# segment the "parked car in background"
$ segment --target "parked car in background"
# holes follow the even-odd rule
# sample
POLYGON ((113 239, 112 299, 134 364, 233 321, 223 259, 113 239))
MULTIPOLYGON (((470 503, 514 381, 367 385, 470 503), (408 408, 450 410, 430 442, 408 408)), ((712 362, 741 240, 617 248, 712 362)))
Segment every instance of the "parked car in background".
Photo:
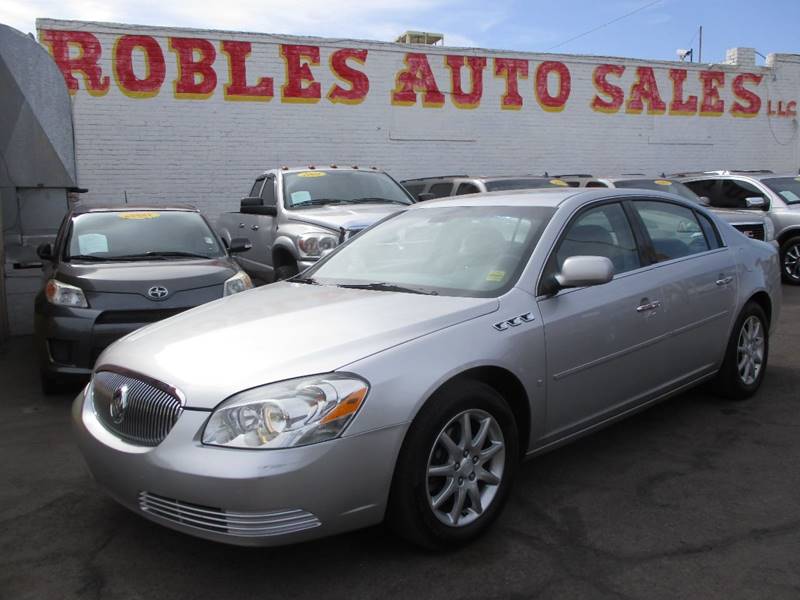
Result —
POLYGON ((418 200, 427 200, 450 196, 501 191, 521 190, 560 187, 567 187, 566 183, 560 179, 547 176, 524 176, 474 177, 466 175, 448 175, 429 177, 405 180, 400 183, 418 200))
POLYGON ((414 201, 404 188, 385 172, 373 168, 331 167, 284 167, 267 171, 257 177, 248 196, 241 200, 239 212, 227 213, 220 216, 216 226, 225 241, 247 234, 252 241, 252 249, 238 256, 239 263, 250 275, 266 282, 288 278, 307 268, 338 245, 371 224, 391 214, 409 207, 414 201))
POLYGON ((39 245, 38 254, 43 263, 43 285, 35 300, 35 333, 43 387, 46 392, 57 391, 66 377, 89 376, 97 356, 112 342, 146 324, 155 322, 201 304, 251 288, 251 280, 231 258, 230 252, 245 251, 250 246, 247 239, 232 240, 227 250, 203 216, 193 207, 117 207, 79 207, 70 211, 64 218, 54 243, 39 245))
POLYGON ((81 450, 96 480, 126 507, 158 523, 195 536, 242 545, 275 545, 311 539, 388 521, 397 533, 423 545, 436 548, 460 545, 481 534, 500 513, 520 461, 609 424, 706 380, 723 396, 741 400, 757 392, 767 368, 770 333, 780 317, 781 289, 777 248, 743 236, 706 209, 675 195, 641 190, 591 190, 566 188, 466 196, 421 203, 382 221, 324 257, 298 277, 201 307, 135 333, 108 348, 99 359, 92 380, 73 405, 73 421, 81 450))
POLYGON ((751 210, 742 210, 732 207, 711 206, 707 197, 703 197, 697 194, 677 179, 665 177, 648 177, 641 174, 629 174, 609 177, 596 177, 589 175, 565 175, 560 177, 570 184, 574 184, 579 187, 598 188, 644 189, 658 191, 663 191, 676 194, 686 199, 703 205, 707 207, 742 233, 748 237, 763 241, 774 241, 775 228, 770 218, 751 210))
POLYGON ((800 176, 789 174, 782 175, 763 170, 758 171, 714 171, 703 173, 680 174, 682 182, 696 193, 709 198, 710 206, 715 209, 734 209, 768 217, 774 225, 776 240, 780 248, 783 281, 790 284, 800 285, 800 176))

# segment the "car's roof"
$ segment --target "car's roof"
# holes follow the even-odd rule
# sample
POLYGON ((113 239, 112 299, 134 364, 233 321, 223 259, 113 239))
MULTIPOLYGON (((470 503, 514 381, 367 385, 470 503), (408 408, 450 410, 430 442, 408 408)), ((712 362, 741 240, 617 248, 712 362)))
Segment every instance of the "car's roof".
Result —
POLYGON ((200 212, 197 208, 189 204, 175 204, 162 206, 146 204, 148 205, 79 205, 72 208, 71 213, 73 215, 92 213, 113 212, 132 212, 143 211, 164 212, 168 211, 191 212, 200 212))
POLYGON ((761 180, 779 178, 793 178, 798 177, 798 173, 777 173, 769 171, 759 170, 751 171, 743 170, 739 171, 735 170, 712 170, 714 171, 676 173, 670 177, 682 179, 709 178, 743 177, 756 180, 761 180))
POLYGON ((461 174, 459 175, 441 175, 418 178, 408 179, 402 180, 401 183, 424 182, 438 180, 447 180, 462 179, 486 181, 498 181, 509 180, 530 179, 535 180, 552 179, 556 178, 545 175, 536 175, 532 174, 520 175, 499 175, 495 176, 479 175, 471 175, 461 174))
POLYGON ((313 171, 356 171, 380 173, 384 173, 383 169, 373 166, 350 166, 333 164, 325 165, 310 164, 301 166, 282 166, 269 169, 261 173, 260 178, 274 172, 291 173, 313 171))
POLYGON ((538 206, 555 208, 569 200, 575 200, 579 205, 596 200, 610 198, 641 197, 644 191, 648 197, 661 197, 672 200, 679 199, 682 203, 687 201, 674 194, 652 190, 623 189, 615 188, 541 188, 530 190, 522 190, 504 191, 444 197, 415 204, 408 210, 415 210, 440 207, 479 206, 538 206))

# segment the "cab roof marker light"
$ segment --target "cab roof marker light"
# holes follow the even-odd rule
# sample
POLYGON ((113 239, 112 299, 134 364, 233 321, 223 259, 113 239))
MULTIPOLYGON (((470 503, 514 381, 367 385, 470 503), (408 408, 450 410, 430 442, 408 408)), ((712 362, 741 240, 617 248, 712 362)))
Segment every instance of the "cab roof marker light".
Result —
POLYGON ((334 169, 336 169, 339 167, 335 164, 331 164, 330 167, 334 169))
POLYGON ((282 166, 281 165, 281 170, 285 170, 284 171, 288 170, 288 166, 284 166, 286 165, 282 166))
POLYGON ((314 165, 308 165, 308 169, 311 169, 312 170, 316 168, 314 165))
POLYGON ((359 166, 357 165, 353 165, 352 168, 355 169, 359 169, 359 166))

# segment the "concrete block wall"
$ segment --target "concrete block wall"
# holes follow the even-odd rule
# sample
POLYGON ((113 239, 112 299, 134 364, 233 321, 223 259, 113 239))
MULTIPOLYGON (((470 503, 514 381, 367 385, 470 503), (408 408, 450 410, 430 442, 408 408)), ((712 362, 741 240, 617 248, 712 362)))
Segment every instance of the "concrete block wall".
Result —
MULTIPOLYGON (((444 173, 511 174, 575 172, 637 172, 652 173, 719 168, 763 168, 795 172, 800 162, 796 108, 800 90, 800 56, 771 55, 769 67, 731 64, 705 65, 605 57, 535 54, 492 50, 410 46, 387 43, 49 20, 38 20, 39 38, 58 59, 67 78, 74 78, 73 103, 79 184, 91 190, 81 200, 93 203, 147 203, 191 202, 212 216, 235 209, 257 173, 276 165, 337 163, 381 166, 398 179, 444 173), (210 63, 217 81, 209 93, 178 98, 175 81, 181 81, 179 52, 170 49, 172 37, 209 42, 216 55, 210 63), (272 78, 273 95, 268 101, 237 101, 226 97, 225 86, 230 80, 230 61, 221 50, 224 41, 250 42, 252 51, 245 61, 247 85, 254 86, 260 77, 272 78), (411 106, 392 101, 392 93, 407 66, 409 52, 424 54, 444 102, 423 107, 423 92, 413 94, 411 106), (349 59, 345 64, 368 77, 368 92, 355 102, 331 102, 326 96, 334 84, 349 89, 330 65, 334 53, 342 48, 368 51, 364 61, 349 59), (284 85, 313 86, 311 79, 300 80, 281 55, 282 45, 316 47, 320 61, 306 70, 320 86, 320 99, 307 103, 285 96, 284 85), (455 95, 447 55, 485 58, 479 102, 455 95), (494 72, 503 59, 517 59, 529 72, 518 80, 521 104, 511 111, 502 107, 507 80, 494 72), (685 70, 681 101, 698 100, 693 110, 673 104, 675 92, 670 69, 685 70), (149 43, 152 56, 163 55, 163 82, 155 89, 137 92, 131 89, 159 78, 160 63, 145 64, 145 48, 149 43), (95 83, 67 60, 77 57, 82 43, 97 53, 81 66, 90 71, 97 67, 95 83), (704 86, 702 72, 723 73, 721 81, 704 86), (133 79, 120 49, 141 42, 130 52, 133 79), (69 40, 68 53, 60 55, 53 38, 69 40), (552 69, 544 84, 536 76, 539 68, 552 69), (702 106, 720 108, 715 92, 725 107, 703 115, 702 106), (616 106, 602 111, 596 99, 616 106), (651 73, 663 104, 654 97, 651 73), (643 98, 641 110, 636 108, 636 90, 643 98), (612 66, 603 84, 597 70, 607 71, 612 66), (745 113, 732 114, 735 102, 745 113)), ((465 93, 471 89, 467 65, 459 70, 465 93)), ((749 55, 742 50, 727 57, 732 61, 749 55)), ((433 91, 430 81, 417 87, 433 91)))

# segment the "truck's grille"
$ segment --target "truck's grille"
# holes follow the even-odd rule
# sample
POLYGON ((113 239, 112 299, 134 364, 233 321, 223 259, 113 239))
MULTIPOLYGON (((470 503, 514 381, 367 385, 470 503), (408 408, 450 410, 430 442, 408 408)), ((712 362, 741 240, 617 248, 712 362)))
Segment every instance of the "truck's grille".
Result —
POLYGON ((734 227, 746 236, 752 239, 764 241, 765 239, 765 235, 764 226, 761 224, 733 224, 734 227))
POLYGON ((137 445, 156 446, 165 438, 181 414, 182 404, 176 392, 168 391, 168 387, 135 376, 101 369, 93 377, 93 401, 98 419, 106 428, 127 441, 137 445))
POLYGON ((288 509, 260 513, 250 512, 234 512, 212 507, 203 506, 169 498, 144 491, 139 494, 138 500, 140 509, 146 513, 187 527, 239 537, 265 537, 290 533, 317 527, 322 524, 315 515, 299 509, 288 509))

